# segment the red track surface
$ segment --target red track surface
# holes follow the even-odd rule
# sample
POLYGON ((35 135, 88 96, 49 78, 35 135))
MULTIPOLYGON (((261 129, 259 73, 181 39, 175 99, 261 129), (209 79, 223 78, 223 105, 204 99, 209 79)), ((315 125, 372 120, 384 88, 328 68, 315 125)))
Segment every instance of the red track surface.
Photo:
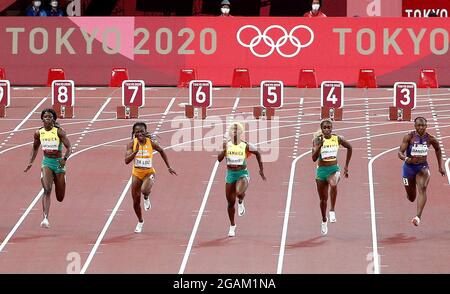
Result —
MULTIPOLYGON (((144 213, 145 223, 143 233, 139 235, 133 233, 136 222, 130 192, 127 188, 131 167, 123 164, 124 148, 130 137, 132 120, 116 120, 113 112, 120 101, 114 89, 77 90, 76 118, 60 121, 75 148, 74 155, 68 162, 66 200, 59 204, 53 195, 50 213, 51 230, 39 229, 42 211, 40 199, 18 226, 16 224, 41 190, 39 178, 41 153, 28 174, 23 173, 30 151, 33 132, 40 126, 40 110, 51 105, 48 97, 16 131, 12 132, 49 92, 48 87, 34 90, 13 90, 12 105, 7 110, 8 119, 0 119, 0 153, 1 185, 0 210, 0 273, 65 273, 69 263, 66 256, 72 252, 80 254, 80 265, 88 273, 179 273, 235 273, 325 273, 365 273, 371 270, 371 255, 374 237, 381 260, 380 273, 450 273, 450 252, 447 247, 450 239, 450 223, 445 221, 450 209, 446 199, 450 193, 447 177, 438 176, 434 150, 429 157, 432 176, 428 193, 429 198, 420 227, 413 227, 409 221, 415 214, 415 204, 407 202, 400 177, 401 163, 397 158, 396 149, 373 159, 374 207, 370 205, 368 159, 399 145, 404 134, 413 128, 413 123, 389 122, 386 116, 392 93, 385 89, 369 90, 347 89, 344 121, 335 123, 334 130, 352 143, 354 149, 349 178, 341 180, 336 208, 338 223, 329 225, 329 234, 323 238, 320 234, 320 214, 314 178, 315 167, 310 154, 312 133, 318 129, 320 103, 319 90, 285 89, 285 106, 277 112, 279 123, 278 160, 265 163, 266 183, 259 177, 255 158, 249 158, 251 179, 246 199, 247 214, 237 218, 237 238, 227 238, 228 221, 224 191, 225 164, 221 163, 214 177, 202 215, 198 216, 216 160, 217 151, 206 151, 199 142, 185 144, 193 150, 196 145, 201 151, 175 151, 169 147, 166 153, 179 176, 169 176, 161 158, 156 154, 157 180, 151 195, 153 209, 144 213), (290 183, 291 163, 298 156, 295 166, 294 182, 290 183), (284 254, 279 258, 280 246, 285 236, 284 254), (377 227, 374 236, 371 223, 373 216, 377 227), (300 125, 298 140, 294 137, 300 125), (292 185, 291 199, 287 196, 292 185), (187 246, 191 239, 193 248, 187 246), (288 201, 291 209, 286 211, 288 201), (113 97, 103 108, 109 97, 113 97)), ((183 108, 177 104, 188 101, 186 89, 159 88, 148 90, 146 107, 140 110, 140 120, 146 121, 152 131, 160 124, 161 144, 165 147, 173 146, 173 136, 182 126, 183 108), (167 115, 162 114, 176 96, 167 115)), ((421 91, 413 116, 422 115, 429 118, 428 131, 436 135, 435 125, 437 121, 444 146, 450 144, 450 92, 446 89, 434 89, 430 94, 425 90, 421 91), (437 119, 432 120, 431 100, 437 119)), ((235 114, 248 116, 258 101, 259 89, 223 89, 214 91, 214 107, 208 111, 208 116, 220 116, 223 122, 232 112, 236 97, 240 97, 235 114)), ((204 135, 216 135, 221 143, 222 134, 210 134, 198 121, 195 129, 204 135)), ((255 143, 271 140, 270 133, 268 138, 259 137, 255 143)), ((345 151, 340 154, 341 165, 345 157, 345 151)))

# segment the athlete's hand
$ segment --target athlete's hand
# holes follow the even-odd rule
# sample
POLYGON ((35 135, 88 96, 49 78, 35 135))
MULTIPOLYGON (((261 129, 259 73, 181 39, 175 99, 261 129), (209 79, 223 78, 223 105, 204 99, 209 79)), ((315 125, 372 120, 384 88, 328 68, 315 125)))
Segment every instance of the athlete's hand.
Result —
POLYGON ((177 175, 178 174, 174 171, 176 170, 173 170, 170 166, 168 169, 169 173, 173 175, 177 175))
POLYGON ((32 163, 29 163, 24 171, 25 172, 26 172, 31 169, 32 165, 32 163))
POLYGON ((66 160, 65 162, 64 158, 60 159, 59 162, 60 168, 64 168, 64 167, 66 163, 66 160))
POLYGON ((348 167, 344 167, 344 171, 343 171, 345 179, 346 178, 348 178, 348 174, 349 176, 348 171, 348 167))
POLYGON ((446 174, 445 170, 441 167, 439 169, 439 173, 443 176, 447 175, 446 174))
POLYGON ((323 143, 323 135, 321 135, 316 138, 315 139, 315 145, 319 147, 322 147, 323 143))
POLYGON ((263 180, 266 181, 267 180, 264 174, 263 170, 259 170, 259 173, 263 180))
POLYGON ((227 143, 228 141, 224 136, 223 141, 223 151, 226 151, 227 147, 227 143))

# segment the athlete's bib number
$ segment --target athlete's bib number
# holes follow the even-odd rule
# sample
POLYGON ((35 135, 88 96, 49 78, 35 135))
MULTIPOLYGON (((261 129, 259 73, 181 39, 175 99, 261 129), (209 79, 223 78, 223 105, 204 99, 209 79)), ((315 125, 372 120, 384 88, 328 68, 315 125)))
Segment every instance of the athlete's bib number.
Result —
POLYGON ((152 159, 150 158, 135 158, 135 167, 146 168, 151 168, 152 166, 152 159))
POLYGON ((413 145, 411 151, 411 155, 414 156, 427 156, 428 148, 429 147, 425 144, 419 144, 417 145, 413 145))

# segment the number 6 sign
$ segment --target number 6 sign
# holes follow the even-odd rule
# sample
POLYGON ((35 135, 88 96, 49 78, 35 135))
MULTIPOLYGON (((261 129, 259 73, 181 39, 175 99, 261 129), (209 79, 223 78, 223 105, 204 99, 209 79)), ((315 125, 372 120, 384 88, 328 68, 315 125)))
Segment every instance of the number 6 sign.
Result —
POLYGON ((74 106, 75 104, 75 97, 74 92, 75 88, 74 83, 72 80, 54 80, 52 83, 52 105, 74 106))
POLYGON ((283 103, 283 81, 262 81, 260 89, 260 105, 265 108, 278 108, 282 107, 283 103))
POLYGON ((189 105, 200 108, 202 107, 209 108, 212 104, 212 82, 208 80, 192 80, 189 84, 189 105))

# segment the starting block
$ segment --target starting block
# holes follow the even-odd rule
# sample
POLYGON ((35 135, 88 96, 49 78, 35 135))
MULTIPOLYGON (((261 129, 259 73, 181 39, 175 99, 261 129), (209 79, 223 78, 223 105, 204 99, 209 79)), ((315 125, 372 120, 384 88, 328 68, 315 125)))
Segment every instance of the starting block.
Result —
POLYGON ((318 88, 316 78, 315 71, 314 69, 301 69, 300 71, 299 78, 297 86, 297 88, 318 88))
POLYGON ((249 72, 250 71, 246 68, 235 68, 233 73, 232 86, 232 87, 236 87, 238 88, 242 87, 246 87, 250 88, 251 86, 249 72))
POLYGON ((403 108, 392 106, 390 106, 389 109, 389 120, 394 121, 410 121, 411 119, 411 108, 403 108))
POLYGON ((73 118, 74 116, 74 110, 73 106, 68 105, 54 104, 53 107, 56 113, 58 118, 62 119, 69 118, 73 118))
POLYGON ((0 118, 2 118, 6 117, 6 109, 5 105, 0 104, 0 118))
POLYGON ((205 107, 195 107, 192 105, 186 105, 185 108, 185 116, 188 118, 200 119, 198 118, 205 119, 207 116, 207 108, 205 107))
POLYGON ((0 80, 6 80, 6 76, 5 71, 3 68, 0 68, 0 80))
POLYGON ((50 68, 48 72, 47 86, 50 87, 52 86, 53 81, 58 80, 66 80, 65 73, 63 69, 61 68, 50 68))
POLYGON ((264 119, 271 120, 273 116, 274 118, 275 113, 275 109, 273 108, 267 107, 267 108, 260 106, 258 106, 253 108, 253 115, 255 118, 256 119, 264 119))
POLYGON ((124 81, 129 79, 128 76, 128 72, 127 68, 113 68, 111 73, 111 77, 109 85, 109 87, 121 87, 123 82, 124 81))
POLYGON ((420 88, 438 88, 439 86, 438 87, 437 75, 435 69, 422 69, 420 73, 420 76, 418 86, 420 88))
POLYGON ((341 108, 335 108, 321 107, 321 119, 325 119, 329 118, 330 119, 333 121, 341 121, 343 116, 343 109, 341 108))
POLYGON ((117 109, 116 114, 116 118, 119 119, 135 119, 139 117, 139 107, 137 106, 118 106, 117 109))
POLYGON ((376 78, 375 76, 374 69, 360 69, 358 79, 357 88, 377 88, 376 78))
POLYGON ((196 80, 197 78, 196 70, 194 69, 181 69, 179 78, 178 87, 189 87, 189 84, 191 80, 196 80))

